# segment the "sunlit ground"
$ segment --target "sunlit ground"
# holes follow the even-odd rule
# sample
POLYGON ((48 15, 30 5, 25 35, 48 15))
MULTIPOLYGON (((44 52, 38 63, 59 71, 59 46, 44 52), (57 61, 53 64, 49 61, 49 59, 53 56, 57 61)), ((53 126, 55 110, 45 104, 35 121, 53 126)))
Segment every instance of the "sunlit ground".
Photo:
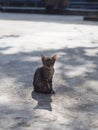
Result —
POLYGON ((5 130, 12 130, 10 129, 19 130, 70 130, 98 130, 98 22, 83 21, 83 17, 79 16, 69 16, 47 15, 21 14, 0 13, 0 129, 5 130), (32 80, 34 73, 35 69, 41 65, 40 54, 43 54, 47 56, 52 56, 53 54, 57 54, 57 60, 55 66, 55 73, 53 81, 54 90, 56 91, 56 95, 45 95, 37 94, 33 92, 32 80))

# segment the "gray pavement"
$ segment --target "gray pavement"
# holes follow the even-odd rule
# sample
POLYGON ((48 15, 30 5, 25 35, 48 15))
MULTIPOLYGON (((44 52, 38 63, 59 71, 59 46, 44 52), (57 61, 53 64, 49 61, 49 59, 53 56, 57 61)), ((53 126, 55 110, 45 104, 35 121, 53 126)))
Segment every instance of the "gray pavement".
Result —
POLYGON ((83 17, 77 16, 69 16, 47 15, 21 14, 0 13, 0 130, 98 130, 98 22, 83 21, 83 17), (41 53, 47 56, 50 56, 56 53, 58 57, 55 66, 55 73, 53 81, 54 90, 55 90, 57 94, 53 95, 37 94, 33 92, 32 80, 35 69, 41 65, 40 55, 41 53))

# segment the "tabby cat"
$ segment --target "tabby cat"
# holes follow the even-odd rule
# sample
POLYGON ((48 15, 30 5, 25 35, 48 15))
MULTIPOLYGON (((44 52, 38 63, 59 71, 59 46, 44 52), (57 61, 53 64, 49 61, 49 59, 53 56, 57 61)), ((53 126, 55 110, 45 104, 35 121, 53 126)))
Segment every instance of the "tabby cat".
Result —
POLYGON ((41 58, 43 66, 39 68, 35 71, 33 83, 34 89, 35 92, 40 93, 47 93, 47 94, 51 93, 55 93, 52 87, 52 82, 54 71, 54 67, 53 69, 54 65, 54 64, 57 58, 57 57, 55 54, 54 56, 50 58, 46 57, 43 55, 41 55, 41 58))

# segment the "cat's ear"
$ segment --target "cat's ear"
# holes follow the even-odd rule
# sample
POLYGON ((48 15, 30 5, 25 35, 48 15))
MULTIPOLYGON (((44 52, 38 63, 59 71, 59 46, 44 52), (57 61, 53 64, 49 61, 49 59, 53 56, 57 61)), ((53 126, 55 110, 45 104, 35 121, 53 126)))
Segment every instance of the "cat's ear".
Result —
POLYGON ((42 53, 41 56, 42 61, 45 61, 46 59, 46 58, 42 53))
POLYGON ((57 55, 55 55, 51 57, 53 58, 51 59, 56 60, 57 59, 57 55))

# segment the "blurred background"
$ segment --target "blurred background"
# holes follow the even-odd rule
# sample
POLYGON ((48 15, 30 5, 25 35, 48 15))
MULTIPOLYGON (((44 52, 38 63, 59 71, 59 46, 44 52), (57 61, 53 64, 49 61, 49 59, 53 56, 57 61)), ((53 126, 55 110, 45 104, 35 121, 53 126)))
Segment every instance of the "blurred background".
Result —
POLYGON ((72 8, 80 8, 85 9, 83 8, 90 9, 98 9, 98 0, 0 0, 0 7, 39 7, 54 8, 67 8, 65 7, 72 8))

